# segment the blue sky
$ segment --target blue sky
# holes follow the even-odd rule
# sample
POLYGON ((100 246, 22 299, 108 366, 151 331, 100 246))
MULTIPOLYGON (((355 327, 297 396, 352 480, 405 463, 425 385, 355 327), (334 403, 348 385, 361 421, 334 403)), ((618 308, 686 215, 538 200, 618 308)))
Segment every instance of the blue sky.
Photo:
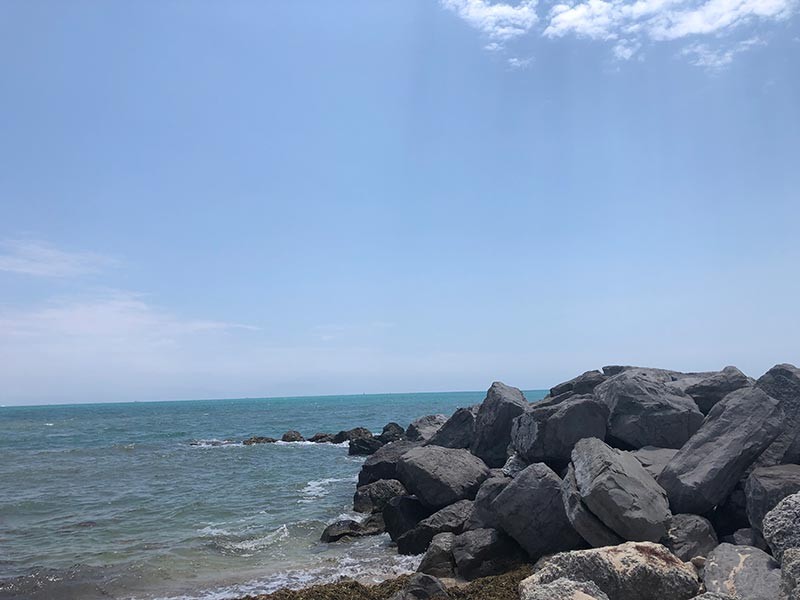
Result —
POLYGON ((479 0, 299 2, 49 2, 6 0, 0 12, 0 404, 471 389, 484 389, 496 378, 524 388, 542 388, 603 363, 632 363, 683 369, 711 369, 734 363, 755 377, 776 362, 800 362, 800 150, 800 24, 797 0, 636 0, 494 3, 479 0))

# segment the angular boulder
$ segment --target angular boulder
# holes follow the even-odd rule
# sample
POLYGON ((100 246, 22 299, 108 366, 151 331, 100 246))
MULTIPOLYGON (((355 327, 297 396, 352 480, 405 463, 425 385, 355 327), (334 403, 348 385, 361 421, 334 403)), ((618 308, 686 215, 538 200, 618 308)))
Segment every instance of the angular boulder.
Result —
POLYGON ((300 442, 305 441, 304 437, 298 432, 293 430, 291 430, 284 433, 281 438, 281 442, 300 442))
POLYGON ((590 395, 574 396, 555 405, 533 408, 514 419, 512 431, 512 444, 517 453, 529 463, 543 462, 557 469, 563 468, 569 461, 571 452, 574 446, 580 439, 592 437, 600 439, 605 439, 609 411, 607 405, 590 395))
POLYGON ((355 439, 349 441, 348 452, 349 455, 358 455, 365 456, 374 454, 378 450, 386 444, 378 438, 370 435, 369 437, 363 437, 355 439))
POLYGON ((356 428, 341 431, 334 435, 331 441, 336 444, 340 444, 362 437, 372 437, 371 431, 363 427, 356 427, 356 428))
POLYGON ((421 521, 429 516, 432 511, 426 507, 414 496, 397 496, 390 499, 386 504, 382 513, 386 531, 389 535, 392 541, 395 541, 404 534, 412 529, 421 521))
POLYGON ((795 493, 781 500, 764 518, 762 524, 763 535, 772 552, 773 556, 780 562, 785 551, 791 548, 800 548, 800 493, 795 493))
POLYGON ((592 547, 601 547, 621 544, 625 541, 609 528, 588 509, 582 501, 575 477, 574 467, 570 464, 562 482, 562 499, 568 519, 578 534, 592 547))
POLYGON ((452 578, 456 576, 456 567, 452 549, 455 536, 453 533, 441 533, 434 536, 418 567, 417 571, 439 577, 452 578))
POLYGON ((648 446, 679 448, 699 429, 703 421, 703 416, 692 398, 676 389, 670 387, 650 370, 632 368, 612 377, 595 388, 595 395, 608 406, 610 412, 607 434, 615 445, 629 449, 636 449, 648 446))
POLYGON ((800 369, 790 364, 780 364, 773 367, 756 382, 756 387, 763 390, 770 396, 778 400, 784 415, 778 436, 759 458, 758 462, 759 466, 770 466, 778 464, 796 463, 800 462, 800 369))
POLYGON ((507 477, 491 477, 483 482, 476 495, 473 505, 473 511, 465 527, 467 529, 499 529, 499 524, 498 517, 493 508, 493 503, 496 498, 512 480, 507 477))
POLYGON ((578 441, 572 453, 572 460, 577 488, 583 503, 600 521, 623 539, 635 541, 660 541, 666 533, 671 516, 665 492, 638 461, 627 452, 614 449, 595 437, 578 441))
POLYGON ((405 433, 406 439, 412 441, 425 442, 435 435, 438 430, 444 425, 447 420, 445 415, 438 414, 434 415, 430 415, 419 418, 412 422, 408 427, 405 433))
POLYGON ((405 435, 405 431, 402 426, 394 422, 390 422, 383 427, 382 432, 377 438, 385 444, 397 441, 403 439, 405 435))
POLYGON ((368 513, 382 512, 388 501, 397 496, 408 495, 408 493, 404 486, 397 480, 379 480, 370 484, 358 487, 354 495, 353 506, 355 512, 368 513))
POLYGON ((753 385, 753 381, 734 366, 727 366, 721 371, 701 376, 684 378, 671 385, 677 387, 693 399, 702 413, 707 415, 716 403, 720 401, 730 392, 753 385))
POLYGON ((708 592, 728 594, 738 599, 747 600, 778 600, 780 585, 780 567, 774 559, 764 552, 754 547, 738 546, 722 543, 708 555, 703 572, 703 581, 708 592))
POLYGON ((693 566, 682 562, 661 545, 647 542, 629 542, 622 545, 560 553, 539 560, 534 567, 534 573, 520 584, 520 589, 527 588, 532 589, 565 578, 578 582, 592 582, 612 600, 687 600, 696 596, 700 588, 700 582, 693 566))
POLYGON ((520 600, 609 600, 608 596, 595 584, 589 581, 576 582, 566 578, 560 578, 550 583, 533 585, 522 582, 519 589, 520 600))
POLYGON ((358 477, 358 485, 361 486, 383 479, 398 479, 397 464, 401 456, 408 451, 419 446, 418 442, 398 441, 385 445, 369 457, 363 464, 358 477))
POLYGON ((253 436, 241 442, 246 446, 260 444, 274 443, 277 441, 275 438, 262 436, 253 436))
POLYGON ((530 465, 530 463, 523 458, 516 452, 511 455, 501 469, 502 473, 505 477, 513 478, 530 465))
POLYGON ((321 535, 320 539, 322 542, 329 543, 337 541, 343 538, 361 537, 380 534, 385 531, 384 521, 380 513, 372 516, 361 522, 350 519, 339 520, 327 526, 321 535))
POLYGON ((748 477, 745 486, 745 494, 748 519, 752 527, 760 531, 763 520, 767 513, 771 510, 785 497, 800 491, 800 466, 794 464, 755 468, 748 477))
POLYGON ((470 448, 472 453, 484 460, 489 467, 502 467, 507 460, 507 449, 511 441, 511 432, 513 420, 531 407, 520 390, 496 381, 488 390, 486 398, 480 406, 475 421, 475 437, 470 448))
POLYGON ((403 589, 390 596, 388 600, 430 600, 435 598, 441 600, 449 598, 446 588, 436 577, 423 573, 416 573, 410 577, 403 589))
POLYGON ((699 556, 706 557, 715 548, 719 545, 718 539, 711 523, 706 519, 698 515, 686 514, 677 514, 672 517, 665 542, 668 549, 679 558, 685 562, 689 561, 693 558, 699 556))
POLYGON ((553 397, 568 393, 577 394, 591 394, 596 387, 607 379, 607 376, 602 373, 598 370, 590 370, 570 380, 557 385, 550 389, 550 396, 553 397))
POLYGON ((426 446, 412 449, 401 456, 397 465, 399 480, 426 505, 434 509, 438 509, 463 499, 474 499, 480 486, 489 476, 489 469, 482 460, 463 449, 452 449, 435 446, 426 446))
POLYGON ((510 538, 500 531, 492 529, 478 529, 465 532, 455 537, 453 541, 452 550, 457 572, 461 577, 468 580, 503 573, 515 567, 524 560, 524 554, 517 544, 510 538))
POLYGON ((673 511, 680 513, 704 514, 712 509, 731 493, 748 468, 779 433, 782 413, 777 401, 758 388, 742 388, 729 394, 713 407, 700 430, 677 452, 658 477, 658 482, 667 492, 673 511))
POLYGON ((333 441, 334 435, 330 433, 323 433, 319 432, 321 433, 316 433, 307 440, 315 443, 330 443, 333 441))
POLYGON ((630 452, 654 478, 658 477, 668 463, 679 450, 671 448, 659 448, 651 446, 647 446, 637 450, 630 452))
POLYGON ((561 496, 561 479, 548 467, 542 463, 536 463, 528 467, 520 473, 501 491, 492 504, 492 508, 501 529, 515 540, 534 560, 545 554, 580 547, 582 541, 567 517, 561 496))
POLYGON ((439 510, 421 521, 412 529, 400 536, 397 540, 397 546, 399 554, 413 555, 424 553, 434 537, 440 533, 450 533, 459 534, 463 532, 466 524, 473 511, 473 502, 468 500, 462 500, 439 510))
POLYGON ((474 441, 475 433, 475 421, 479 406, 476 405, 468 408, 458 408, 455 412, 438 430, 426 443, 426 445, 436 445, 449 448, 469 448, 474 441))

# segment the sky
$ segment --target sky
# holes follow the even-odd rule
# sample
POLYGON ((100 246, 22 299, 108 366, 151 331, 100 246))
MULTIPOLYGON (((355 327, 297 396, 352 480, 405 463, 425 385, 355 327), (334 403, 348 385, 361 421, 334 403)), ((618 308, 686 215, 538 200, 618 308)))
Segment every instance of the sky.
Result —
POLYGON ((527 390, 544 388, 604 364, 634 364, 686 370, 710 370, 733 363, 755 378, 777 362, 800 363, 800 24, 798 0, 440 0, 306 2, 212 1, 6 0, 0 4, 0 405, 485 389, 496 379, 527 390))

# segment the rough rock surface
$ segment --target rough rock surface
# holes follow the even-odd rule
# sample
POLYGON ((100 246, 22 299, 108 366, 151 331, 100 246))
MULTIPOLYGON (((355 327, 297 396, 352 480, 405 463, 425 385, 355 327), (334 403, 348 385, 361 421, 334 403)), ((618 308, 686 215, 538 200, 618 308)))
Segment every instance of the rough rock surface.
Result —
POLYGON ((406 452, 419 446, 419 443, 406 441, 397 441, 384 446, 368 458, 363 464, 358 477, 358 485, 361 486, 383 479, 398 479, 397 468, 397 463, 402 455, 406 452))
POLYGON ((521 587, 531 588, 565 578, 575 581, 592 581, 612 600, 687 600, 698 594, 700 583, 694 567, 681 561, 661 545, 647 542, 629 542, 622 545, 560 553, 540 560, 535 566, 533 575, 523 581, 521 587))
POLYGON ((746 512, 746 500, 744 490, 744 483, 740 481, 733 490, 714 510, 709 517, 713 524, 719 538, 721 537, 733 534, 736 530, 751 527, 746 512))
POLYGON ((431 508, 438 509, 463 499, 474 499, 480 486, 489 476, 489 469, 482 460, 463 449, 452 449, 435 446, 425 446, 412 449, 401 456, 397 464, 398 478, 405 486, 410 491, 431 508))
POLYGON ((531 407, 520 390, 496 381, 488 390, 486 398, 480 406, 475 422, 475 437, 470 448, 473 453, 482 459, 491 467, 502 467, 507 458, 507 449, 511 441, 511 432, 513 420, 531 407))
POLYGON ((536 559, 545 554, 580 547, 582 541, 567 517, 561 495, 561 479, 548 467, 542 463, 536 463, 528 467, 516 476, 494 500, 492 507, 501 529, 514 539, 528 554, 531 558, 536 559))
POLYGON ((630 452, 644 467, 654 478, 658 477, 665 467, 674 456, 678 450, 673 448, 659 448, 651 446, 647 446, 637 450, 630 452))
POLYGON ((446 588, 436 577, 423 573, 416 573, 410 577, 403 589, 390 596, 389 600, 429 600, 434 598, 441 599, 449 598, 446 588))
POLYGON ((769 547, 761 534, 758 530, 751 528, 742 528, 737 530, 730 535, 723 537, 721 541, 741 546, 752 546, 764 551, 770 551, 769 547))
POLYGON ((781 413, 777 401, 758 388, 743 388, 729 394, 711 410, 700 430, 680 449, 658 477, 658 482, 667 491, 673 511, 685 513, 704 514, 713 508, 730 494, 747 469, 780 432, 781 413))
POLYGON ((348 455, 360 455, 364 456, 373 454, 386 444, 377 437, 370 436, 368 437, 363 437, 350 440, 348 450, 348 455))
POLYGON ((332 443, 339 444, 361 437, 371 437, 372 435, 371 431, 363 427, 357 427, 349 430, 344 430, 339 432, 333 436, 332 443))
POLYGON ((762 524, 762 529, 764 537, 776 559, 780 562, 783 554, 787 549, 800 547, 800 493, 795 493, 781 500, 765 517, 762 524))
POLYGON ((449 448, 469 448, 474 441, 475 433, 475 420, 480 405, 458 409, 425 444, 436 445, 449 448))
POLYGON ((517 544, 510 538, 498 530, 492 529, 479 529, 465 532, 455 537, 453 541, 452 551, 458 574, 465 579, 470 580, 480 577, 498 574, 510 570, 522 561, 524 554, 517 544))
POLYGON ((473 511, 473 502, 469 500, 463 500, 443 508, 422 520, 412 529, 400 536, 397 540, 398 553, 403 554, 409 554, 413 555, 425 552, 435 535, 442 533, 450 533, 459 534, 463 532, 466 524, 473 511))
POLYGON ((382 512, 388 501, 395 496, 408 495, 408 493, 404 486, 397 480, 379 480, 370 484, 358 487, 354 495, 354 511, 364 513, 369 513, 382 512))
POLYGON ((752 527, 760 531, 762 522, 766 514, 787 496, 800 491, 800 465, 794 465, 790 464, 756 468, 748 478, 745 485, 745 493, 748 519, 752 527))
POLYGON ((608 596, 595 584, 590 581, 576 582, 566 578, 560 578, 550 583, 532 585, 522 582, 519 591, 520 600, 609 600, 608 596))
POLYGON ((440 428, 444 425, 447 420, 446 416, 441 414, 425 416, 415 420, 409 426, 406 431, 406 438, 411 441, 416 441, 423 442, 428 440, 436 434, 440 428))
POLYGON ((403 439, 405 435, 405 430, 398 423, 390 422, 383 427, 382 432, 377 438, 385 444, 397 441, 403 439))
POLYGON ((504 476, 513 478, 530 465, 530 463, 521 457, 517 452, 511 455, 501 469, 504 476))
POLYGON ((734 366, 728 366, 721 371, 705 375, 689 376, 670 384, 693 398, 698 407, 703 414, 707 414, 715 404, 721 400, 730 392, 753 385, 753 381, 734 366))
POLYGON ((451 533, 441 533, 434 536, 429 546, 418 567, 418 571, 438 577, 444 577, 451 578, 456 576, 456 567, 452 550, 455 534, 451 533))
POLYGON ((575 479, 581 499, 588 509, 611 530, 624 539, 639 541, 660 541, 666 533, 671 516, 665 493, 639 461, 628 453, 614 449, 596 438, 587 438, 577 443, 572 453, 572 463, 575 473, 575 479))
POLYGON ((284 433, 281 438, 281 441, 286 442, 298 442, 305 441, 304 437, 298 432, 293 430, 291 430, 284 433))
POLYGON ((241 442, 246 446, 258 444, 273 443, 277 441, 275 438, 262 436, 253 436, 241 442))
POLYGON ((562 482, 562 498, 567 516, 573 527, 591 547, 600 547, 620 544, 625 541, 610 529, 587 508, 581 499, 575 478, 574 467, 570 464, 562 482))
POLYGON ((321 535, 320 541, 324 542, 334 542, 346 537, 360 537, 379 534, 385 530, 383 518, 380 514, 372 515, 363 522, 347 519, 337 521, 327 526, 321 535))
POLYGON ((466 526, 466 529, 482 529, 486 528, 495 529, 499 528, 499 523, 497 515, 493 508, 493 503, 496 498, 512 480, 507 477, 489 477, 480 487, 474 501, 473 508, 473 512, 466 526))
POLYGON ((590 370, 570 380, 557 385, 550 389, 550 396, 555 397, 566 393, 579 394, 589 394, 601 383, 608 378, 598 370, 590 370))
POLYGON ((774 559, 764 552, 754 547, 738 546, 722 543, 708 555, 703 574, 703 580, 707 591, 731 595, 742 600, 777 600, 780 586, 780 567, 774 559))
POLYGON ((800 549, 796 548, 785 550, 781 568, 782 573, 781 582, 781 598, 788 600, 800 600, 800 549))
POLYGON ((631 369, 612 377, 595 388, 595 395, 607 405, 610 411, 607 434, 619 446, 634 449, 650 446, 669 448, 680 448, 701 426, 704 418, 692 398, 676 389, 668 387, 653 370, 631 369))
POLYGON ((430 516, 431 511, 426 507, 414 496, 396 496, 388 501, 382 513, 386 531, 394 542, 401 536, 413 528, 422 520, 430 516))
POLYGON ((609 412, 607 405, 588 394, 588 396, 574 396, 556 405, 535 407, 519 416, 514 422, 512 430, 512 444, 519 455, 529 463, 543 462, 555 468, 561 468, 569 462, 571 450, 580 439, 592 437, 604 440, 609 412))
POLYGON ((334 435, 330 433, 324 433, 320 432, 315 434, 308 439, 308 441, 316 443, 330 443, 333 441, 334 435))
POLYGON ((762 466, 800 462, 800 369, 790 364, 779 364, 772 368, 757 381, 756 386, 774 398, 778 400, 784 413, 784 417, 779 435, 760 457, 758 464, 762 466))
POLYGON ((712 525, 708 520, 701 516, 690 514, 677 514, 672 517, 666 539, 666 546, 672 553, 685 562, 695 557, 700 556, 706 557, 719 543, 712 525))

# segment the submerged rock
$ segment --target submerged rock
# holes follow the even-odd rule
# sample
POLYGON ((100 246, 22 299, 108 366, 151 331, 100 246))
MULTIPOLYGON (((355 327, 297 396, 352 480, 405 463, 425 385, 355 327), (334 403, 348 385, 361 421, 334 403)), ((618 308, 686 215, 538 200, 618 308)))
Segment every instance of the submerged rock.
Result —
POLYGON ((778 600, 780 585, 780 567, 774 559, 764 552, 754 547, 738 546, 722 543, 708 555, 703 574, 703 580, 707 591, 732 595, 743 600, 778 600))
POLYGON ((513 420, 531 407, 520 390, 495 381, 489 389, 486 397, 478 411, 475 422, 475 438, 470 448, 473 454, 481 458, 490 467, 501 467, 505 464, 507 457, 507 449, 511 441, 511 433, 513 420))
POLYGON ((482 460, 463 449, 452 449, 435 446, 425 446, 409 450, 399 458, 397 468, 400 481, 427 506, 438 509, 463 499, 474 499, 480 486, 489 476, 489 469, 482 460))

